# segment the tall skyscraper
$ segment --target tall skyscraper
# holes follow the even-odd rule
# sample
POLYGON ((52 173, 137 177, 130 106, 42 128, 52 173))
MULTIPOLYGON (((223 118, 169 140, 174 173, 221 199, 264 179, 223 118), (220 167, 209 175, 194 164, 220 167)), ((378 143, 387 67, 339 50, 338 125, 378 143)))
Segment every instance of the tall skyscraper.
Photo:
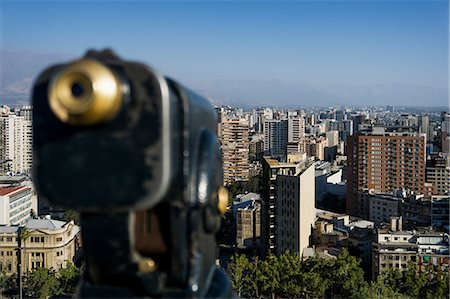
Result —
POLYGON ((278 186, 277 181, 277 175, 285 175, 294 176, 299 173, 302 165, 301 163, 286 163, 280 162, 272 158, 265 156, 262 161, 262 194, 261 226, 262 248, 262 255, 265 256, 268 254, 276 254, 277 236, 277 191, 278 186))
POLYGON ((279 158, 284 161, 286 160, 287 149, 288 135, 288 120, 266 120, 264 123, 264 147, 265 155, 274 157, 279 158))
POLYGON ((32 165, 32 131, 31 108, 23 110, 23 117, 12 113, 5 113, 0 116, 0 173, 5 173, 9 171, 13 172, 30 173, 32 165))
POLYGON ((349 137, 347 147, 347 159, 348 163, 347 174, 347 196, 346 203, 347 213, 355 215, 361 214, 364 209, 364 204, 357 195, 358 191, 367 190, 372 190, 378 193, 384 193, 402 189, 422 194, 430 192, 430 188, 425 182, 425 134, 420 133, 402 132, 387 132, 382 128, 375 128, 375 130, 370 134, 349 137))
POLYGON ((223 159, 224 184, 228 184, 235 181, 245 181, 249 179, 249 122, 243 118, 223 120, 221 124, 221 135, 223 159))
POLYGON ((288 119, 288 142, 297 142, 304 136, 305 128, 305 121, 303 117, 299 116, 295 116, 288 119))
POLYGON ((426 142, 430 140, 432 140, 432 136, 429 136, 429 119, 428 115, 422 115, 419 119, 420 133, 425 133, 426 135, 426 142))
POLYGON ((432 153, 427 156, 426 165, 426 181, 432 184, 434 188, 433 193, 439 195, 450 195, 450 158, 448 154, 438 153, 432 153))
POLYGON ((277 233, 276 242, 276 253, 278 257, 286 251, 303 253, 303 250, 308 247, 312 228, 314 225, 316 215, 315 206, 315 188, 313 188, 315 181, 315 168, 312 162, 295 175, 278 175, 276 180, 277 200, 277 206, 276 229, 277 233))

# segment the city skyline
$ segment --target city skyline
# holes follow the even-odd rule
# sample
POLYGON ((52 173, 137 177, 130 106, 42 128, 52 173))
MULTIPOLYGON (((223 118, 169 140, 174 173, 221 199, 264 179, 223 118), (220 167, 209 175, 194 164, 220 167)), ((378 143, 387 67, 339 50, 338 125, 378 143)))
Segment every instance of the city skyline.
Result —
POLYGON ((248 103, 254 106, 273 104, 290 107, 312 104, 323 106, 366 104, 425 106, 448 106, 448 1, 293 1, 256 3, 252 1, 186 1, 180 2, 132 1, 125 4, 121 1, 17 1, 2 1, 1 6, 1 54, 2 76, 0 90, 3 99, 11 91, 24 92, 29 90, 34 76, 49 64, 79 57, 89 48, 112 48, 125 58, 149 63, 165 74, 178 80, 209 98, 216 104, 248 103), (24 65, 24 51, 33 57, 24 65))

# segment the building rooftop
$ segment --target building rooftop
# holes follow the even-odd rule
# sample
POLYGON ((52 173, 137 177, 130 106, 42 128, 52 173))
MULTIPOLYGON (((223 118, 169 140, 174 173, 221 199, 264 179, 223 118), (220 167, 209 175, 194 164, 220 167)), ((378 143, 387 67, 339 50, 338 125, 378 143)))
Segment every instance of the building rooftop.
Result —
POLYGON ((251 200, 260 200, 260 195, 256 193, 250 192, 251 193, 243 194, 238 194, 236 197, 235 201, 243 203, 241 202, 243 202, 251 200))
POLYGON ((295 167, 298 165, 294 163, 290 163, 280 162, 277 160, 269 156, 264 156, 264 158, 267 163, 271 168, 282 167, 295 167))
POLYGON ((67 222, 50 219, 31 219, 26 223, 25 227, 31 229, 49 229, 51 230, 63 228, 67 222))
POLYGON ((16 233, 18 229, 18 226, 11 226, 3 225, 1 226, 0 227, 0 233, 16 233))
POLYGON ((0 185, 3 184, 8 185, 15 184, 19 184, 28 179, 27 178, 27 177, 23 175, 18 175, 20 176, 0 176, 0 185))
POLYGON ((5 187, 0 187, 0 196, 4 196, 14 192, 18 190, 23 188, 27 188, 28 187, 20 186, 9 186, 5 187))

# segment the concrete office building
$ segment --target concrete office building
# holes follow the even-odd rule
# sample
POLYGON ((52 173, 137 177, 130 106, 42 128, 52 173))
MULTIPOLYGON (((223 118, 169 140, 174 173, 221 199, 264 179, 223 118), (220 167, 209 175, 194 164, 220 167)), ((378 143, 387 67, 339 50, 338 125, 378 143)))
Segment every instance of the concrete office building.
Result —
POLYGON ((265 155, 275 157, 285 161, 287 152, 288 132, 288 120, 266 120, 264 123, 264 149, 265 155))
MULTIPOLYGON (((282 187, 277 183, 277 176, 281 175, 286 176, 297 176, 300 174, 311 165, 313 160, 306 158, 296 163, 286 163, 280 162, 271 157, 264 157, 262 163, 263 168, 262 175, 262 192, 261 196, 262 200, 261 221, 261 229, 262 255, 273 254, 277 254, 277 237, 278 209, 277 207, 279 202, 278 197, 278 189, 282 187)), ((314 173, 313 176, 313 180, 309 188, 313 190, 315 189, 314 182, 314 173)), ((314 202, 314 194, 313 196, 313 204, 314 202)))
POLYGON ((249 179, 249 124, 247 120, 243 118, 237 119, 227 119, 222 121, 221 128, 222 132, 221 135, 222 147, 223 161, 224 183, 225 185, 235 181, 245 181, 249 179))
POLYGON ((288 142, 299 142, 302 137, 304 136, 305 128, 305 121, 303 117, 301 116, 293 116, 295 117, 291 117, 287 120, 288 122, 288 142))
POLYGON ((355 215, 359 215, 363 204, 357 198, 357 192, 363 190, 372 190, 377 193, 388 193, 398 189, 403 189, 421 194, 426 194, 431 193, 432 189, 431 184, 425 184, 425 138, 424 134, 407 132, 388 132, 383 128, 375 128, 372 132, 364 135, 351 136, 348 138, 347 151, 347 159, 348 163, 347 174, 347 194, 346 205, 347 213, 355 215))
POLYGON ((277 232, 276 247, 276 252, 278 257, 288 250, 292 252, 299 252, 303 254, 304 249, 310 246, 310 238, 315 220, 315 188, 313 188, 315 181, 314 168, 314 163, 304 168, 301 172, 295 175, 278 175, 276 180, 277 190, 277 213, 276 228, 277 232))
POLYGON ((339 132, 337 131, 328 131, 327 133, 326 131, 327 146, 332 147, 337 146, 339 143, 339 132))
POLYGON ((448 154, 438 153, 432 153, 429 155, 427 155, 426 166, 426 182, 433 184, 433 193, 437 195, 448 195, 450 191, 450 159, 448 154))

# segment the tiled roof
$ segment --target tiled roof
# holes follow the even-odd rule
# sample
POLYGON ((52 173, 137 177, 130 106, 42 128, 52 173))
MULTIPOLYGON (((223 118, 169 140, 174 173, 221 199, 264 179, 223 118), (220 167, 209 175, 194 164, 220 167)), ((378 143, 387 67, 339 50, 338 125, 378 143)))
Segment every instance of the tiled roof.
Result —
POLYGON ((24 188, 24 186, 10 186, 6 187, 0 187, 0 196, 4 196, 9 194, 22 188, 24 188))

